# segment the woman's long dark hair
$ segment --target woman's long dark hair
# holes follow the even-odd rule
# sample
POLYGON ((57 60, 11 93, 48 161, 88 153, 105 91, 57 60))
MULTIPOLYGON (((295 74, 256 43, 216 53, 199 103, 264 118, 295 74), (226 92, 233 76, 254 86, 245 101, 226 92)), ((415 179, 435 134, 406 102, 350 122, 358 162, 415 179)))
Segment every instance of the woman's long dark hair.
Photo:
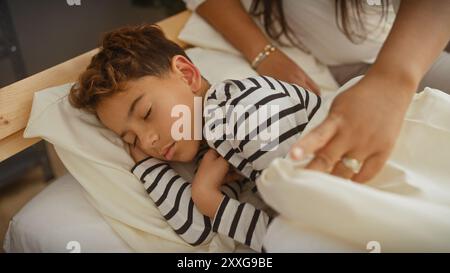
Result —
MULTIPOLYGON (((250 9, 250 14, 260 18, 263 24, 265 30, 269 37, 277 41, 278 41, 283 34, 292 44, 297 45, 298 41, 292 36, 292 32, 286 21, 284 13, 282 0, 253 0, 250 9)), ((335 0, 335 5, 336 23, 341 32, 345 34, 347 38, 355 44, 363 42, 367 38, 368 32, 361 17, 365 12, 362 0, 335 0)), ((389 4, 389 0, 381 0, 382 14, 380 17, 380 24, 386 17, 389 4)))

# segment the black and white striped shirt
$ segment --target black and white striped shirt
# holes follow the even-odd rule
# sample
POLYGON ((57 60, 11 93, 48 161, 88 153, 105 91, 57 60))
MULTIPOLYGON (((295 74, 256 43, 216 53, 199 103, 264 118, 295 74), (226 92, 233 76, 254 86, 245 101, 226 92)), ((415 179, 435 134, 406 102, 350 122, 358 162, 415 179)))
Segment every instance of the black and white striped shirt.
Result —
MULTIPOLYGON (((165 162, 150 157, 135 164, 131 171, 141 180, 148 193, 172 228, 188 243, 194 246, 209 242, 214 233, 225 235, 258 251, 262 251, 262 240, 271 219, 266 212, 248 203, 238 202, 243 186, 247 183, 253 183, 274 158, 286 156, 290 149, 321 105, 320 97, 298 86, 280 81, 269 77, 261 76, 238 80, 227 80, 213 86, 207 91, 204 101, 204 136, 209 147, 215 150, 242 174, 248 179, 234 182, 221 187, 224 197, 213 220, 203 215, 196 208, 191 197, 191 184, 180 176, 165 162)), ((196 161, 199 162, 208 147, 203 147, 198 154, 196 161)), ((253 193, 258 192, 253 187, 253 193)))

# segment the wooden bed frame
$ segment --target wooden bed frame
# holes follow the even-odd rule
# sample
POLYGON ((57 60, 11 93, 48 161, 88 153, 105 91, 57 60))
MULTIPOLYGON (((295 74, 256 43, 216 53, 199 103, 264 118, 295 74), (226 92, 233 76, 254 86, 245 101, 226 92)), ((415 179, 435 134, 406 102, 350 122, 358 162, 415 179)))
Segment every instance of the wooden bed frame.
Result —
MULTIPOLYGON (((0 89, 0 162, 10 157, 41 140, 40 138, 27 139, 23 138, 23 133, 28 121, 31 109, 33 96, 34 92, 66 83, 76 81, 79 75, 88 65, 92 57, 98 49, 93 50, 36 74, 0 89)), ((189 46, 177 38, 179 33, 190 16, 190 11, 185 11, 157 23, 163 30, 166 36, 177 43, 185 49, 189 46)))

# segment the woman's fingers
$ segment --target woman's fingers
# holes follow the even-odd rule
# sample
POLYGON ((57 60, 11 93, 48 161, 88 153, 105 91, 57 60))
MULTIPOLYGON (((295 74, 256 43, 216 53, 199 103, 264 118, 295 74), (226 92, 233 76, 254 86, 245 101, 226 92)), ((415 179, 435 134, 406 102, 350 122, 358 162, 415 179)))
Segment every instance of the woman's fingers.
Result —
POLYGON ((276 50, 275 52, 270 55, 267 59, 258 66, 257 71, 260 75, 265 75, 270 76, 276 79, 284 81, 289 83, 293 83, 305 88, 317 94, 320 94, 320 89, 316 83, 311 79, 299 65, 292 60, 280 50, 276 50))
POLYGON ((291 82, 314 93, 318 95, 320 95, 320 91, 319 91, 318 87, 317 87, 311 82, 306 79, 302 80, 299 79, 295 81, 289 81, 291 82))
POLYGON ((331 172, 332 174, 340 177, 346 179, 350 179, 355 175, 355 171, 358 171, 352 169, 351 166, 347 166, 344 162, 345 159, 353 159, 358 161, 359 163, 364 164, 365 159, 368 157, 367 150, 368 149, 356 149, 350 152, 343 154, 339 161, 335 164, 333 171, 331 172))
POLYGON ((341 158, 343 154, 347 151, 348 147, 348 141, 344 136, 340 134, 336 134, 324 147, 317 151, 316 150, 314 158, 306 167, 307 169, 325 172, 331 172, 336 164, 341 158))
POLYGON ((381 79, 373 79, 365 77, 353 86, 336 96, 332 104, 327 118, 317 128, 306 134, 291 148, 290 155, 293 159, 303 159, 307 156, 315 156, 307 168, 327 172, 331 170, 332 174, 359 182, 366 182, 375 176, 382 168, 393 148, 400 131, 406 111, 411 98, 407 96, 392 96, 392 90, 399 90, 406 93, 410 91, 408 86, 395 86, 395 83, 385 81, 381 79), (345 158, 351 160, 343 160, 345 158))
POLYGON ((316 83, 308 76, 307 76, 306 80, 307 88, 311 91, 318 95, 320 95, 321 94, 320 89, 316 83))
POLYGON ((300 139, 297 143, 293 145, 290 151, 290 155, 292 159, 297 160, 303 159, 307 155, 312 155, 318 150, 325 146, 333 137, 336 133, 339 127, 339 119, 333 115, 329 115, 324 122, 300 139))
POLYGON ((361 183, 366 182, 373 177, 381 170, 389 156, 388 152, 383 154, 381 153, 377 153, 367 158, 363 164, 361 171, 357 174, 355 174, 352 178, 353 181, 359 182, 361 183))
POLYGON ((341 121, 336 115, 330 114, 326 120, 320 125, 314 129, 293 145, 290 152, 290 156, 295 160, 303 159, 305 156, 314 154, 314 157, 306 167, 307 169, 329 173, 347 179, 352 179, 359 182, 364 182, 376 174, 381 168, 386 158, 382 157, 376 157, 370 156, 370 151, 363 147, 355 148, 353 139, 339 131, 341 121), (355 174, 351 167, 345 165, 342 158, 354 159, 358 160, 362 165, 359 173, 355 174))
POLYGON ((320 95, 320 89, 316 83, 302 70, 299 67, 297 74, 292 75, 290 80, 288 79, 287 81, 298 85, 318 95, 320 95))
POLYGON ((342 161, 340 161, 336 163, 332 172, 330 173, 333 175, 338 176, 345 179, 351 179, 354 175, 353 171, 351 169, 344 165, 342 161))

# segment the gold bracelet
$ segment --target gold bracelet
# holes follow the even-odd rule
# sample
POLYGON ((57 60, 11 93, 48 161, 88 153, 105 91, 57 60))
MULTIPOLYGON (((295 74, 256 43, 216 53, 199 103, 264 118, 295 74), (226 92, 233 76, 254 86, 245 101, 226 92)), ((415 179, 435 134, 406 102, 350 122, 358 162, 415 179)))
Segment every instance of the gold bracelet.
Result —
POLYGON ((254 59, 251 64, 252 68, 256 70, 259 64, 268 56, 277 49, 271 44, 269 44, 265 46, 263 51, 258 54, 254 59))

